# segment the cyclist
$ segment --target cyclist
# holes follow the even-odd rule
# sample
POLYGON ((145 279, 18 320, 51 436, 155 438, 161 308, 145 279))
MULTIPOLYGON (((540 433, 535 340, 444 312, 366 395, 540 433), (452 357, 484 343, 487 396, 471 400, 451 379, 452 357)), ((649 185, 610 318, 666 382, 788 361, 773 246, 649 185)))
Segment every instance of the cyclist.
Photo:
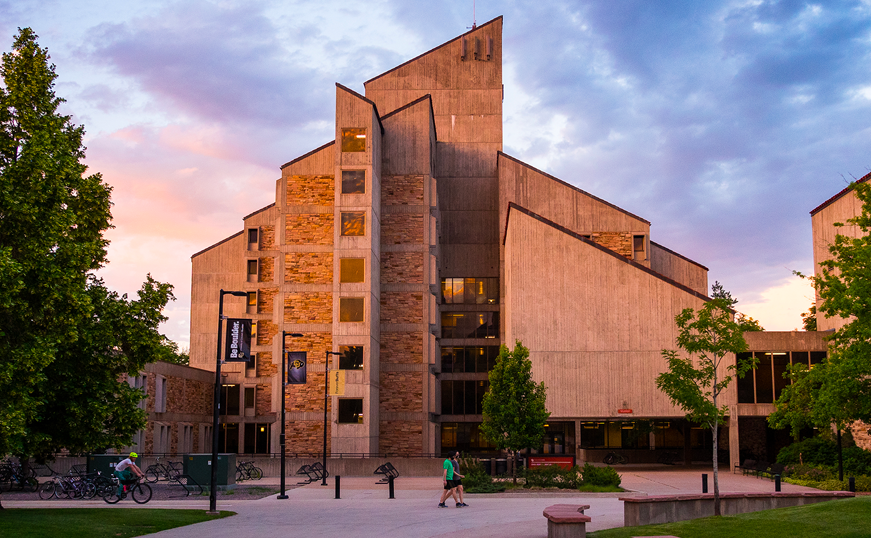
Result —
POLYGON ((134 475, 140 478, 144 478, 144 473, 140 470, 133 460, 137 458, 138 454, 134 452, 130 452, 129 457, 116 464, 113 474, 119 478, 118 497, 121 497, 124 493, 126 489, 125 482, 133 479, 134 475))

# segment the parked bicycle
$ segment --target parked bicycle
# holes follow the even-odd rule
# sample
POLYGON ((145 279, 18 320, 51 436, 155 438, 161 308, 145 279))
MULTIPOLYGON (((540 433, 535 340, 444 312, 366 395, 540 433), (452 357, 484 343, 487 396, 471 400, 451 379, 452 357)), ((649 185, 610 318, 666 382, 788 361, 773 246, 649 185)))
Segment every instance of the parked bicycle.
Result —
POLYGON ((0 488, 6 487, 10 490, 16 489, 22 491, 34 492, 38 490, 39 483, 32 468, 28 467, 26 469, 19 463, 15 463, 7 461, 0 464, 0 488))
POLYGON ((604 457, 603 462, 608 465, 623 464, 627 463, 626 457, 619 453, 611 451, 604 457))
POLYGON ((133 501, 139 504, 147 503, 152 498, 152 488, 146 483, 142 482, 139 477, 121 482, 117 477, 112 477, 113 489, 106 491, 103 496, 103 500, 109 504, 114 504, 126 498, 128 494, 132 497, 133 501), (124 489, 119 496, 118 492, 119 484, 124 486, 124 489))
POLYGON ((182 462, 177 462, 167 461, 166 464, 160 462, 160 457, 156 462, 148 467, 144 473, 145 475, 145 480, 150 483, 155 483, 160 480, 175 481, 182 475, 182 462))
POLYGON ((244 480, 257 480, 261 479, 263 474, 261 469, 255 466, 253 461, 249 461, 245 462, 238 462, 236 470, 236 481, 240 482, 244 480))
POLYGON ((97 489, 95 483, 91 480, 86 479, 82 477, 70 476, 63 476, 55 475, 53 479, 42 484, 39 488, 39 495, 40 499, 46 500, 56 497, 59 499, 63 497, 70 499, 76 499, 80 498, 85 500, 93 498, 96 494, 97 489))

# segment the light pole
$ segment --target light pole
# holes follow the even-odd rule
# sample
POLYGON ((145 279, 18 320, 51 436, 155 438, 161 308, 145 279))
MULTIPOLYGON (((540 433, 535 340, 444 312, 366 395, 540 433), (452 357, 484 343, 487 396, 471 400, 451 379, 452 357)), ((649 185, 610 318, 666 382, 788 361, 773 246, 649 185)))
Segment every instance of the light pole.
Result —
POLYGON ((327 485, 326 479, 327 475, 326 468, 327 440, 327 410, 328 388, 329 361, 331 355, 342 355, 338 352, 326 351, 325 372, 324 412, 323 437, 323 465, 324 469, 322 483, 322 487, 327 485))
POLYGON ((221 387, 221 354, 223 314, 223 301, 224 295, 229 295, 241 297, 247 297, 247 292, 241 291, 226 291, 221 288, 219 298, 218 327, 216 361, 215 383, 213 405, 213 430, 211 470, 210 491, 210 513, 216 513, 216 493, 219 427, 219 407, 221 387))
POLYGON ((286 464, 286 427, 285 414, 286 410, 285 395, 287 380, 286 362, 287 352, 285 348, 286 344, 286 338, 289 336, 294 338, 303 337, 302 333, 290 333, 286 331, 282 331, 282 368, 281 413, 281 423, 280 446, 281 453, 280 458, 281 475, 280 484, 280 494, 277 499, 288 499, 285 491, 286 483, 285 484, 286 464))

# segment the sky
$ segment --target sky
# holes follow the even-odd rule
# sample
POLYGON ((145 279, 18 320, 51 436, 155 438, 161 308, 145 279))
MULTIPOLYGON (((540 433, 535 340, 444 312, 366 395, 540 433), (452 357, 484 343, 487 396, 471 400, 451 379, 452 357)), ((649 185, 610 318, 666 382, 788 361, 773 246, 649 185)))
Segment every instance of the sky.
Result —
POLYGON ((333 138, 336 81, 362 93, 363 82, 482 23, 503 15, 504 152, 652 222, 651 239, 708 267, 710 284, 717 280, 739 300, 736 308, 771 330, 801 329, 800 316, 812 303, 813 289, 792 272, 813 273, 810 211, 871 168, 871 0, 821 2, 616 0, 565 1, 487 0, 428 2, 405 0, 336 1, 330 0, 166 1, 0 0, 0 50, 9 52, 17 27, 32 27, 57 67, 56 93, 67 100, 61 110, 86 129, 87 165, 113 187, 113 228, 108 233, 110 263, 99 272, 109 287, 134 296, 147 274, 174 285, 177 300, 168 307, 163 332, 184 347, 189 343, 191 255, 241 230, 243 216, 273 202, 280 166, 333 138))

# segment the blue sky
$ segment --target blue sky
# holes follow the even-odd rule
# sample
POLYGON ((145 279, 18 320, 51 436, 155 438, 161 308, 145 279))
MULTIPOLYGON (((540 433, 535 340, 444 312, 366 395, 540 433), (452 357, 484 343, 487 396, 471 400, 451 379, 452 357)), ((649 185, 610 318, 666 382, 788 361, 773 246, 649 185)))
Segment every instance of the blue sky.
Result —
MULTIPOLYGON (((709 282, 719 281, 739 299, 738 309, 761 320, 766 329, 789 330, 800 326, 799 314, 809 306, 813 292, 790 271, 812 272, 810 210, 871 169, 871 0, 817 3, 753 1, 692 2, 607 0, 579 2, 477 1, 477 22, 504 15, 504 151, 652 222, 652 239, 709 267, 709 282)), ((241 217, 273 201, 280 165, 329 140, 333 131, 335 81, 362 92, 362 82, 466 31, 472 22, 472 2, 200 1, 93 2, 0 0, 0 49, 8 51, 17 27, 32 26, 57 66, 57 93, 68 100, 63 109, 87 128, 88 165, 114 187, 114 229, 110 231, 109 265, 101 272, 109 285, 120 291, 135 293, 147 273, 175 285, 178 299, 170 308, 165 333, 186 346, 189 326, 190 255, 241 229, 241 217)))

